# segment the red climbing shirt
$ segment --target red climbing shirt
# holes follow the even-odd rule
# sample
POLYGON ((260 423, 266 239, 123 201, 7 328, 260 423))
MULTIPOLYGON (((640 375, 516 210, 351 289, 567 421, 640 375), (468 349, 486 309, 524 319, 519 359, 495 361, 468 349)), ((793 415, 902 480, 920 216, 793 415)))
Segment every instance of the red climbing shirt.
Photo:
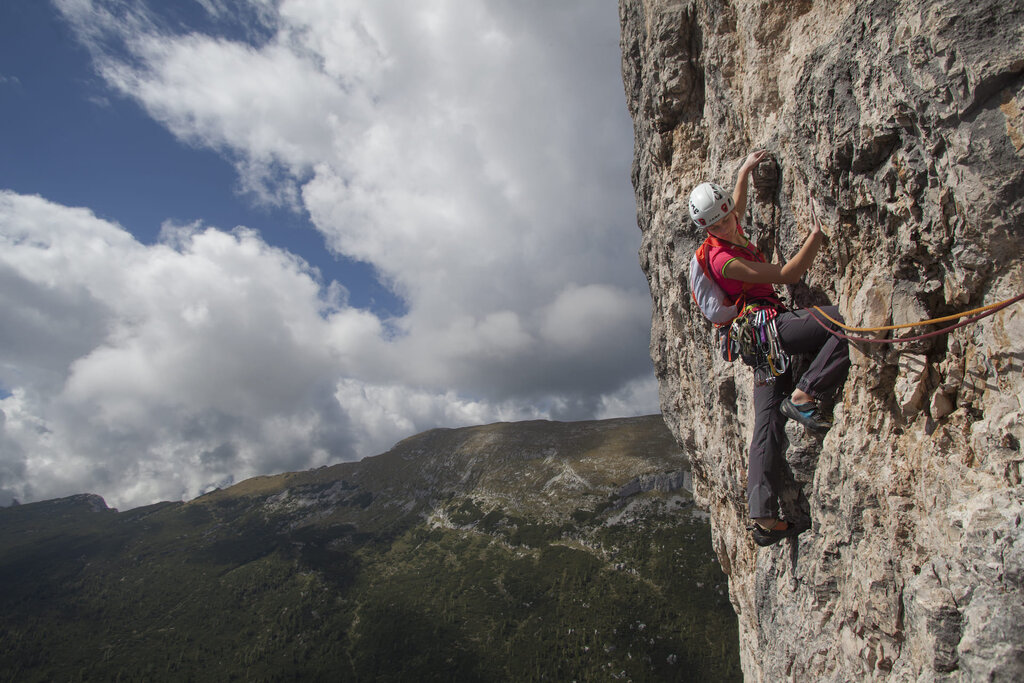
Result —
POLYGON ((749 261, 765 262, 765 258, 756 248, 753 244, 749 243, 744 247, 717 239, 710 247, 709 256, 709 268, 715 280, 732 300, 736 299, 744 289, 744 284, 746 284, 746 301, 761 299, 780 300, 771 283, 743 283, 739 280, 729 278, 724 275, 724 268, 730 262, 736 259, 743 259, 749 261))

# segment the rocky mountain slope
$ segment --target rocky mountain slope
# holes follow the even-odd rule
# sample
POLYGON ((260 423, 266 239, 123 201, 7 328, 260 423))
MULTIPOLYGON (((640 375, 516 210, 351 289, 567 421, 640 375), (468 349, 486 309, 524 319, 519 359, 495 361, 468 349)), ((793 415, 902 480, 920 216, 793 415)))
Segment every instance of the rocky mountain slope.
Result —
POLYGON ((715 546, 729 577, 731 599, 739 617, 743 669, 747 680, 1024 680, 1024 455, 1024 305, 1019 304, 946 336, 899 346, 857 344, 852 352, 853 368, 835 410, 835 426, 822 441, 789 425, 787 504, 792 514, 809 514, 815 525, 797 541, 759 551, 745 530, 745 458, 751 422, 751 370, 723 362, 712 349, 712 333, 680 281, 700 237, 688 226, 687 195, 698 182, 710 179, 730 187, 747 152, 766 147, 777 162, 752 191, 745 224, 776 259, 792 257, 804 237, 812 195, 823 209, 828 237, 812 270, 787 294, 792 305, 833 302, 855 326, 871 327, 939 317, 1024 293, 1024 2, 919 0, 751 2, 740 0, 620 0, 624 86, 635 126, 634 184, 643 239, 640 256, 654 299, 651 351, 658 375, 665 420, 692 459, 697 501, 711 511, 715 546))
POLYGON ((0 681, 83 680, 461 680, 739 680, 738 638, 723 574, 712 551, 707 515, 691 506, 688 464, 660 416, 582 423, 535 422, 432 431, 403 441, 388 453, 356 463, 253 479, 186 503, 167 503, 121 512, 108 509, 100 497, 88 494, 0 510, 0 681))

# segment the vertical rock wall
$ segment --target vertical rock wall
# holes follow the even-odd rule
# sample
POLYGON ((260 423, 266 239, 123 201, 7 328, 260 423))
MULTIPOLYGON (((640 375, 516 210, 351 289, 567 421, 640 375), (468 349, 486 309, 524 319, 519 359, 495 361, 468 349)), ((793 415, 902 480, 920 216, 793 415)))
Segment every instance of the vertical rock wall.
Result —
POLYGON ((751 196, 745 224, 778 260, 792 256, 804 238, 812 194, 823 208, 828 238, 804 282, 787 292, 791 304, 835 303, 850 322, 864 327, 917 321, 973 308, 1024 293, 1024 3, 1019 0, 729 1, 620 0, 624 84, 635 128, 634 184, 643 239, 640 256, 654 301, 651 347, 666 421, 692 458, 696 496, 711 511, 716 549, 730 577, 731 597, 739 618, 743 667, 748 680, 1024 680, 1024 425, 1024 303, 942 337, 896 347, 861 344, 852 350, 853 369, 835 408, 835 427, 821 440, 790 424, 785 505, 792 514, 809 514, 815 526, 796 541, 758 550, 746 531, 745 475, 751 416, 751 370, 719 360, 712 347, 713 334, 680 282, 700 237, 688 226, 687 193, 702 179, 730 186, 746 153, 765 146, 778 159, 779 189, 751 196))

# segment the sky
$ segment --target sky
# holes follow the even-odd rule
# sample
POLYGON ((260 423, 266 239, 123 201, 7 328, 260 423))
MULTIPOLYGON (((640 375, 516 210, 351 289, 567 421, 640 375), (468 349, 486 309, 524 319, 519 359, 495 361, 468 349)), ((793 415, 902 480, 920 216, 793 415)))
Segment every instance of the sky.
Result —
POLYGON ((648 353, 651 301, 637 255, 640 239, 630 178, 632 131, 622 87, 616 0, 173 0, 6 0, 0 4, 0 506, 91 491, 122 510, 163 500, 185 500, 256 475, 307 469, 382 453, 403 438, 429 429, 531 419, 583 420, 657 413, 657 387, 648 353))

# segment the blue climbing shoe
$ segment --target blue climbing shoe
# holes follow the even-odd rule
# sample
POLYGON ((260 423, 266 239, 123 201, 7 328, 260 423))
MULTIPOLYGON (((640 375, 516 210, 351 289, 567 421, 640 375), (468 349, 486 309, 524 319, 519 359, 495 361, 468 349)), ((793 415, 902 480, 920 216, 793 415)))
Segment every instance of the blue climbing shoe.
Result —
POLYGON ((780 407, 780 412, 788 418, 792 419, 802 424, 808 429, 815 431, 826 431, 832 427, 831 421, 824 417, 820 412, 816 403, 812 402, 801 404, 794 404, 791 399, 786 398, 782 403, 780 407))

